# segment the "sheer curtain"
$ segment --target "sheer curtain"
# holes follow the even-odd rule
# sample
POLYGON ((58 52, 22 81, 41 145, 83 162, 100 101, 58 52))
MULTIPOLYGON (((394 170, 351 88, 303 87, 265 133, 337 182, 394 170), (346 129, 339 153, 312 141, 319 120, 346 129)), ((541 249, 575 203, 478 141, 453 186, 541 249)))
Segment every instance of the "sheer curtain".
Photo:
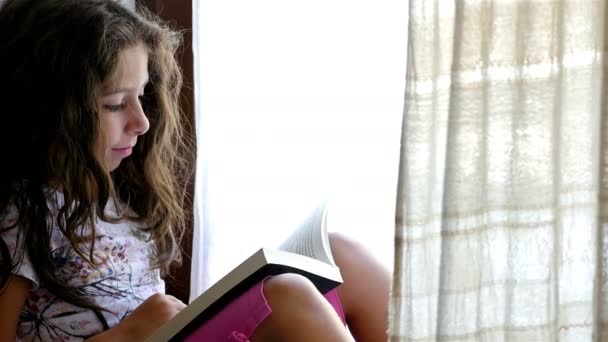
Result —
POLYGON ((277 244, 314 208, 325 200, 329 200, 329 227, 363 241, 387 266, 392 267, 392 242, 394 234, 394 214, 399 156, 399 142, 405 84, 406 28, 407 4, 401 0, 352 0, 295 2, 276 0, 247 1, 193 0, 193 32, 198 159, 195 197, 195 226, 193 246, 191 296, 196 296, 256 249, 277 244))
POLYGON ((475 340, 492 341, 607 341, 608 316, 608 140, 606 122, 606 6, 603 0, 442 1, 410 0, 407 78, 396 223, 396 272, 391 307, 391 341, 475 340))

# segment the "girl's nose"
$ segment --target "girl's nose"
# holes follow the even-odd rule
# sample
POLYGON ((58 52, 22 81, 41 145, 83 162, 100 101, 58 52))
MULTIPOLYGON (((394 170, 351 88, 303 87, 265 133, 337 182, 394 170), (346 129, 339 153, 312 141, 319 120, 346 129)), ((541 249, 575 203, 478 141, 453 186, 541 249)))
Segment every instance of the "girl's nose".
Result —
POLYGON ((137 100, 136 105, 132 106, 131 118, 130 123, 130 131, 137 135, 142 135, 146 133, 149 128, 149 122, 147 117, 139 101, 137 100))

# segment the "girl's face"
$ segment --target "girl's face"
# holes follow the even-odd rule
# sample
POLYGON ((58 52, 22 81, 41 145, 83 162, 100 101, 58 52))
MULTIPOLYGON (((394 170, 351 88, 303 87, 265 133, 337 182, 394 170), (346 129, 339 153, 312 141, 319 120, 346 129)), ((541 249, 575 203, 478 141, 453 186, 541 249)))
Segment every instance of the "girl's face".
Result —
POLYGON ((98 102, 98 107, 100 126, 100 133, 95 145, 99 160, 108 171, 113 171, 119 166, 122 159, 128 157, 137 142, 137 138, 148 130, 149 122, 142 108, 141 99, 143 95, 144 88, 148 81, 148 53, 146 48, 142 43, 122 50, 119 54, 116 69, 109 79, 102 85, 102 95, 98 102))

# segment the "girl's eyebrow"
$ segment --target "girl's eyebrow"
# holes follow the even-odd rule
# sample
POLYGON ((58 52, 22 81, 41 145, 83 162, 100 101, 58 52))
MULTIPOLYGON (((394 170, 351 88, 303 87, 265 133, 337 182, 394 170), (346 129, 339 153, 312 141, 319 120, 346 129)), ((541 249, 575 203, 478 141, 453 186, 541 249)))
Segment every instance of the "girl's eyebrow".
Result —
POLYGON ((149 77, 147 77, 144 81, 142 86, 138 89, 131 87, 124 87, 116 89, 112 89, 103 92, 103 96, 106 96, 121 93, 135 92, 136 91, 138 92, 146 86, 149 82, 149 77))
POLYGON ((131 88, 118 88, 120 89, 116 89, 106 92, 103 93, 104 96, 112 95, 120 93, 127 93, 135 90, 137 89, 131 88))

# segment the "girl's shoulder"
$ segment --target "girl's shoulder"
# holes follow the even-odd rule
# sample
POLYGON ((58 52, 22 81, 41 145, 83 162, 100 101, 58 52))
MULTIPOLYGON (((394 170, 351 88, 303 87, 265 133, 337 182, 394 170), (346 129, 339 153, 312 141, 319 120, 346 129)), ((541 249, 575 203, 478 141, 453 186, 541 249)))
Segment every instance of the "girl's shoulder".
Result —
POLYGON ((19 215, 17 207, 13 203, 9 203, 0 213, 0 234, 5 230, 15 227, 18 219, 19 215))
MULTIPOLYGON (((30 203, 29 199, 19 194, 18 195, 19 190, 13 189, 14 194, 10 196, 10 198, 4 207, 4 209, 0 208, 0 222, 2 222, 2 219, 6 217, 14 217, 19 215, 19 211, 18 207, 16 203, 30 203)), ((64 202, 64 197, 62 192, 49 186, 43 186, 41 190, 42 194, 46 200, 47 205, 49 210, 56 211, 63 206, 64 202)), ((23 187, 24 185, 20 186, 23 187)))
POLYGON ((6 206, 2 213, 0 213, 0 237, 11 254, 14 259, 15 252, 23 246, 23 238, 21 238, 21 230, 18 224, 19 214, 16 206, 12 204, 7 206, 6 206))

